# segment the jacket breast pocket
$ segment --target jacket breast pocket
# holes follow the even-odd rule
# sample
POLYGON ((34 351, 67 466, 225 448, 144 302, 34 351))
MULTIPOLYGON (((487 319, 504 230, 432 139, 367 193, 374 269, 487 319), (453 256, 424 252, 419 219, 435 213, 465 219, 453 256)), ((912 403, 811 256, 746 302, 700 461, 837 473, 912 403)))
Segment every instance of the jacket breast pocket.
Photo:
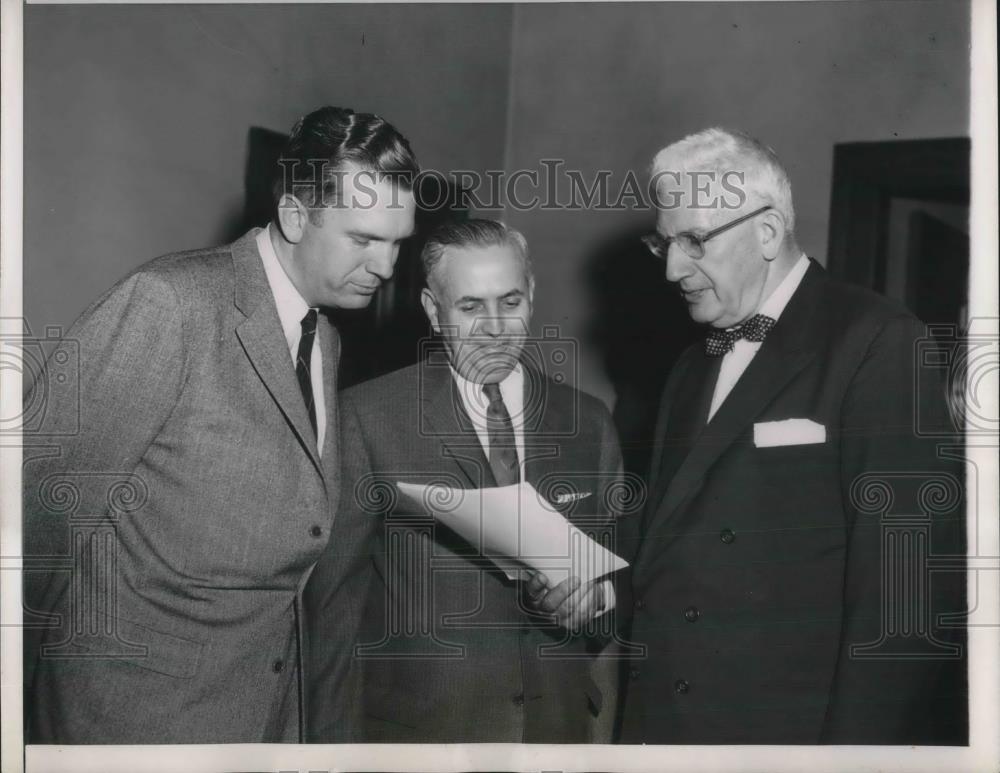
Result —
POLYGON ((793 480, 800 474, 813 475, 819 473, 826 473, 837 468, 837 446, 828 440, 824 441, 795 443, 757 447, 750 447, 749 451, 756 466, 762 468, 773 476, 778 476, 787 480, 793 480))
POLYGON ((108 621, 114 625, 114 633, 98 638, 76 638, 71 644, 81 647, 91 657, 112 660, 157 673, 181 679, 191 679, 197 674, 205 644, 153 629, 141 624, 121 618, 113 618, 108 621))

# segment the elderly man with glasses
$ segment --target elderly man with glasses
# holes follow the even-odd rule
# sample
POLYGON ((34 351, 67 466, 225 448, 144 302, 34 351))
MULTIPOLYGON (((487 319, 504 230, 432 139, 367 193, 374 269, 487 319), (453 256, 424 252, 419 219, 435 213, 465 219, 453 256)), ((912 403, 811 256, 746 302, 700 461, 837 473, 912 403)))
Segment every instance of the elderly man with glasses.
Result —
POLYGON ((942 388, 929 388, 916 353, 925 328, 906 308, 866 290, 832 281, 797 245, 790 179, 772 150, 742 134, 710 129, 681 140, 658 153, 652 166, 659 208, 656 233, 644 239, 708 336, 682 355, 667 381, 657 424, 647 508, 622 537, 633 559, 631 640, 643 650, 623 668, 625 698, 619 737, 624 743, 731 744, 964 744, 968 735, 961 619, 941 617, 964 610, 962 475, 960 468, 941 451, 940 439, 917 433, 917 426, 951 432, 942 388), (953 568, 930 574, 930 565, 953 568))

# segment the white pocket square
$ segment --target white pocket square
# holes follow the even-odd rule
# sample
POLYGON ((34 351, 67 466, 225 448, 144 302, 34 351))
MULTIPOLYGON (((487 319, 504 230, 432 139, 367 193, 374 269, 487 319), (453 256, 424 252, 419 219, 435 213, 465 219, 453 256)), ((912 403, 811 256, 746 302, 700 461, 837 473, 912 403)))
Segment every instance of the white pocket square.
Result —
POLYGON ((555 495, 556 503, 561 505, 581 500, 590 496, 591 496, 592 492, 581 492, 579 493, 562 493, 555 495))
POLYGON ((808 419, 786 419, 788 420, 754 423, 754 445, 758 448, 826 443, 826 426, 808 419))

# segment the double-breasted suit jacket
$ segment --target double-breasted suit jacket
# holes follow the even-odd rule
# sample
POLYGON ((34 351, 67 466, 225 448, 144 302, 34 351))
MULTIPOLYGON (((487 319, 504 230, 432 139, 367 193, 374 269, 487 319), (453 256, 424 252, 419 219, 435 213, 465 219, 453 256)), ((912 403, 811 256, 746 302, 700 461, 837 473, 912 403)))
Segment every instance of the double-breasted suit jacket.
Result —
MULTIPOLYGON (((301 588, 312 565, 331 539, 342 547, 334 606, 349 592, 370 532, 336 516, 340 481, 335 373, 339 347, 336 329, 320 314, 319 333, 325 372, 326 435, 320 454, 257 247, 255 229, 230 246, 165 256, 140 267, 88 308, 65 337, 62 350, 78 349, 80 379, 73 389, 51 390, 46 410, 54 426, 76 426, 74 433, 48 439, 46 447, 26 450, 24 499, 28 563, 50 561, 52 571, 27 573, 26 601, 29 611, 46 615, 46 627, 27 636, 26 677, 29 681, 30 743, 189 743, 298 741, 304 720, 301 714, 301 588)), ((356 608, 347 602, 329 646, 355 639, 356 608)), ((332 684, 333 705, 350 685, 346 675, 332 684)))
POLYGON ((965 609, 962 572, 932 572, 922 556, 963 557, 962 471, 921 428, 948 428, 943 390, 922 372, 919 351, 925 328, 901 306, 863 290, 829 280, 820 266, 813 262, 775 325, 738 382, 710 421, 706 419, 720 363, 697 344, 682 356, 667 382, 661 407, 648 505, 642 520, 635 520, 631 640, 647 650, 628 664, 621 740, 634 743, 961 743, 965 732, 964 679, 959 630, 938 617, 965 609), (804 435, 771 423, 792 419, 810 422, 804 435), (922 582, 909 593, 900 582, 922 582))

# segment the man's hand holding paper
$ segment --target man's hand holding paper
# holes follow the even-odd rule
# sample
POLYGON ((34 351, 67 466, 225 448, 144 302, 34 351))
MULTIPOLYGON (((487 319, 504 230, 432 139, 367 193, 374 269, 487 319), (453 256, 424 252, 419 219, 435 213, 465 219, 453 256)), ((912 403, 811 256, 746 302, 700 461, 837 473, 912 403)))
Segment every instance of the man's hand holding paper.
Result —
POLYGON ((554 616, 557 623, 568 630, 575 631, 597 615, 606 611, 605 582, 592 581, 584 585, 577 576, 572 576, 553 587, 546 575, 537 571, 529 579, 526 586, 526 593, 530 603, 540 611, 554 616))

